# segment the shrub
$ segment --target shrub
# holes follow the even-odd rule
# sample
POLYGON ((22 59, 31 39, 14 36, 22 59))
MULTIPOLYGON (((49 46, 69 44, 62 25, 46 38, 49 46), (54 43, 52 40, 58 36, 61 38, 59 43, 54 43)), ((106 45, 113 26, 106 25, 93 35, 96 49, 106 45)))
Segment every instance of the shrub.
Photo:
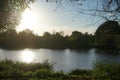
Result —
POLYGON ((116 63, 104 62, 98 62, 94 64, 93 67, 93 73, 92 73, 94 77, 99 79, 106 80, 104 79, 111 80, 119 80, 120 78, 120 64, 116 63))

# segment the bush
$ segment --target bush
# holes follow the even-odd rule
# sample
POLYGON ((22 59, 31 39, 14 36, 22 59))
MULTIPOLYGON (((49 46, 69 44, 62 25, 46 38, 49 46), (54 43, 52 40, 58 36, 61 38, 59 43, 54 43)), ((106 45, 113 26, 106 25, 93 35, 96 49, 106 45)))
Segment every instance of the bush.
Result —
POLYGON ((53 64, 52 64, 47 61, 46 61, 42 63, 30 63, 16 62, 9 60, 2 60, 4 61, 0 61, 0 80, 120 80, 120 64, 105 62, 96 62, 93 66, 93 70, 85 70, 77 69, 72 71, 68 74, 66 74, 61 71, 59 71, 55 72, 53 69, 53 64))
POLYGON ((38 77, 39 76, 40 77, 38 74, 41 74, 42 77, 43 74, 46 78, 47 74, 48 76, 52 73, 50 72, 53 72, 53 64, 48 62, 49 61, 46 61, 42 63, 31 63, 17 62, 10 60, 6 60, 8 59, 0 61, 0 78, 4 79, 5 78, 11 78, 15 79, 19 78, 17 79, 21 78, 24 79, 22 78, 27 78, 38 77))
POLYGON ((104 62, 98 62, 94 64, 93 67, 93 73, 92 73, 94 77, 102 80, 119 80, 120 78, 120 64, 116 63, 104 62))
POLYGON ((75 69, 77 70, 73 70, 68 74, 73 75, 79 75, 90 76, 92 71, 93 70, 89 70, 79 69, 75 69))

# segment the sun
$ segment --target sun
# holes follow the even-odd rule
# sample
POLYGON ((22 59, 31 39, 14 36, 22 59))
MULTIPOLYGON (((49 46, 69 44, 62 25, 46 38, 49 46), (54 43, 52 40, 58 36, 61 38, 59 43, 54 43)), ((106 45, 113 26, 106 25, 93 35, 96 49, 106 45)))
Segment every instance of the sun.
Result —
POLYGON ((39 16, 36 12, 29 9, 26 9, 24 13, 22 15, 21 23, 20 24, 17 28, 17 31, 21 31, 27 29, 33 30, 33 29, 39 25, 39 20, 40 22, 39 18, 40 14, 39 16))
POLYGON ((48 12, 48 11, 45 10, 40 8, 32 7, 30 8, 32 9, 28 9, 28 7, 23 13, 21 16, 22 17, 20 23, 16 28, 16 31, 19 32, 24 31, 22 30, 28 29, 32 31, 33 31, 33 33, 41 35, 46 31, 52 31, 51 26, 53 26, 54 22, 54 18, 52 17, 51 16, 48 12))
POLYGON ((22 16, 23 20, 22 18, 22 23, 26 24, 27 25, 31 24, 32 25, 38 24, 37 23, 38 19, 38 15, 35 13, 29 10, 26 10, 23 14, 22 16))

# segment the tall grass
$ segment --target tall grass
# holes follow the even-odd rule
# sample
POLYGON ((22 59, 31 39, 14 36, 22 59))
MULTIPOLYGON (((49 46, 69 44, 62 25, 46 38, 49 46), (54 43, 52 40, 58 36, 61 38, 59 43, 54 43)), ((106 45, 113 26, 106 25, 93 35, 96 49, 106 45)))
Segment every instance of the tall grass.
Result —
POLYGON ((70 71, 72 72, 66 73, 66 74, 61 71, 54 71, 53 66, 53 64, 48 62, 49 61, 46 61, 42 63, 31 63, 17 62, 10 60, 6 60, 8 59, 0 61, 0 80, 120 80, 120 64, 105 62, 97 62, 94 64, 93 65, 93 70, 84 70, 78 69, 70 71))
POLYGON ((105 80, 120 80, 120 63, 114 63, 108 62, 104 61, 106 62, 96 62, 93 66, 93 70, 92 77, 93 75, 96 79, 105 80))
POLYGON ((8 59, 0 61, 0 79, 13 79, 17 80, 15 79, 19 80, 17 79, 21 80, 26 79, 24 80, 29 79, 35 79, 33 78, 38 79, 46 79, 44 80, 48 79, 53 78, 51 79, 56 79, 56 78, 60 79, 66 76, 67 75, 65 75, 61 72, 55 72, 53 69, 53 64, 48 62, 49 61, 46 61, 42 63, 31 63, 17 62, 10 60, 6 60, 8 59))

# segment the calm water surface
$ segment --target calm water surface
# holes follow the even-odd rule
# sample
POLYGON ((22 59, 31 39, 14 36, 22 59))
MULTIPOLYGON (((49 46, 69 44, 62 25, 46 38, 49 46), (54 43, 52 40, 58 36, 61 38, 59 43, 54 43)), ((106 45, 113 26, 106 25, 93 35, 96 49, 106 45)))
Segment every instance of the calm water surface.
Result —
POLYGON ((105 61, 105 60, 113 62, 120 62, 120 54, 107 54, 111 52, 109 51, 100 50, 94 49, 78 50, 69 50, 71 49, 59 50, 43 49, 32 49, 16 50, 6 50, 0 49, 0 59, 2 60, 8 58, 6 59, 11 59, 17 61, 28 62, 26 63, 35 62, 42 62, 46 60, 50 60, 48 61, 56 63, 54 66, 54 69, 57 70, 63 70, 64 72, 68 72, 74 69, 92 69, 92 64, 96 61, 105 61))

